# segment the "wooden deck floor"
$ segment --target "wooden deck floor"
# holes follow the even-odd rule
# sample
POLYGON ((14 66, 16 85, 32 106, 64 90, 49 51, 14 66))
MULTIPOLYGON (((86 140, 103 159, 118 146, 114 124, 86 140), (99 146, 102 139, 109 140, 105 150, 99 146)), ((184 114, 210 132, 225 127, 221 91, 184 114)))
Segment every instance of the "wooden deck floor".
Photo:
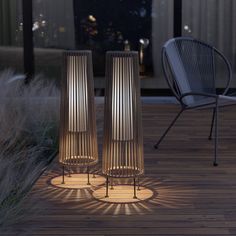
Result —
MULTIPOLYGON (((141 180, 141 184, 154 190, 154 197, 147 201, 129 204, 114 204, 106 203, 93 199, 91 190, 77 190, 56 188, 50 185, 49 179, 59 174, 59 167, 56 160, 53 166, 39 180, 25 201, 24 206, 27 210, 25 218, 18 224, 1 235, 133 235, 236 235, 236 116, 235 107, 223 108, 220 117, 221 124, 219 130, 220 137, 219 144, 219 167, 212 167, 213 153, 213 142, 207 139, 210 126, 211 114, 210 110, 200 111, 188 111, 181 117, 162 144, 159 150, 154 150, 153 145, 179 109, 176 105, 151 105, 145 104, 143 108, 143 118, 145 162, 146 174, 141 180)), ((101 125, 102 117, 98 117, 100 152, 102 139, 101 125)))

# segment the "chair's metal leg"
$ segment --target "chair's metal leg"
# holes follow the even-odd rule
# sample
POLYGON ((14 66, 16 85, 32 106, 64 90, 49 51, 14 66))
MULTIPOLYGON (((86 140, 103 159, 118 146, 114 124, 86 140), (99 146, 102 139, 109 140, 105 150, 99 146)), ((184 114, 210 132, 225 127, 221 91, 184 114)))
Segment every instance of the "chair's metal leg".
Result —
POLYGON ((171 128, 175 123, 181 114, 185 109, 183 107, 178 114, 176 116, 169 126, 159 140, 154 146, 155 149, 158 149, 159 145, 162 141, 171 128))
POLYGON ((210 133, 208 139, 211 140, 212 140, 212 135, 213 129, 215 118, 216 109, 214 108, 213 110, 212 119, 210 133))
POLYGON ((62 184, 65 184, 64 177, 65 172, 64 167, 64 165, 62 165, 62 184))
POLYGON ((133 198, 136 199, 137 198, 136 193, 136 178, 134 176, 134 194, 133 198))
POLYGON ((216 103, 215 114, 215 144, 214 157, 214 161, 213 165, 216 166, 218 166, 217 160, 218 150, 218 109, 219 111, 218 106, 218 99, 216 99, 216 103))
POLYGON ((106 180, 106 193, 105 198, 108 198, 109 197, 108 193, 109 183, 109 179, 107 175, 106 180))
POLYGON ((89 176, 90 178, 89 173, 89 166, 87 166, 87 181, 88 179, 87 185, 91 185, 90 182, 89 176))
POLYGON ((95 174, 93 172, 93 177, 91 178, 96 178, 95 174))

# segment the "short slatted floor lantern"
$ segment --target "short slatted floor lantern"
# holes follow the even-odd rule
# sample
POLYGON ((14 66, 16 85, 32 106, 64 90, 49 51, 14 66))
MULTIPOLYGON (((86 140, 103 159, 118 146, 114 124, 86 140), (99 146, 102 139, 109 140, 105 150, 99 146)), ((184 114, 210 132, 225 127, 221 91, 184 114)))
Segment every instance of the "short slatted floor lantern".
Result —
POLYGON ((109 178, 133 178, 134 184, 134 198, 136 198, 136 178, 144 173, 143 146, 143 142, 141 116, 140 91, 139 71, 138 52, 107 52, 106 59, 106 84, 105 99, 104 122, 104 132, 103 155, 103 164, 102 169, 107 178, 106 185, 106 197, 108 197, 109 178))
POLYGON ((94 93, 91 51, 66 51, 63 56, 64 64, 64 69, 62 81, 61 99, 60 130, 59 162, 62 164, 63 172, 62 183, 64 183, 64 168, 65 166, 69 168, 74 167, 87 167, 88 179, 88 185, 89 183, 89 167, 97 163, 98 159, 97 139, 96 130, 96 125, 94 101, 94 93))

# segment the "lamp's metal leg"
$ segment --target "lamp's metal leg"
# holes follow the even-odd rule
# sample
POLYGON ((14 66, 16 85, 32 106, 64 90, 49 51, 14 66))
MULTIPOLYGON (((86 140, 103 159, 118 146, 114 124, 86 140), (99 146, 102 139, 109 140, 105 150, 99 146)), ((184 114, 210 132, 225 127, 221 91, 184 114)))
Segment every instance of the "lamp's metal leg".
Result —
POLYGON ((106 180, 106 193, 105 197, 108 198, 109 197, 108 193, 109 183, 109 179, 107 175, 106 180))
POLYGON ((90 183, 90 179, 89 176, 90 178, 89 173, 89 166, 87 166, 87 181, 88 179, 87 185, 91 185, 90 183))
POLYGON ((141 190, 140 187, 140 181, 138 180, 140 180, 138 176, 137 181, 137 188, 138 186, 137 190, 140 191, 141 190))
POLYGON ((214 156, 215 154, 214 158, 214 162, 213 165, 216 166, 218 166, 217 160, 218 150, 218 115, 219 111, 218 106, 218 99, 216 99, 216 103, 215 114, 215 145, 214 156))
POLYGON ((183 107, 178 114, 176 116, 169 126, 159 140, 154 146, 155 149, 158 149, 159 145, 165 137, 166 135, 175 123, 181 114, 185 109, 183 107))
POLYGON ((208 139, 211 140, 212 140, 212 134, 214 125, 215 117, 216 109, 214 108, 213 110, 212 119, 210 133, 208 139))
POLYGON ((114 189, 113 185, 114 187, 113 182, 113 178, 111 178, 110 183, 110 189, 113 190, 114 189))
POLYGON ((71 177, 71 167, 68 167, 68 177, 71 177))
POLYGON ((65 184, 64 177, 65 172, 64 167, 64 165, 62 165, 62 184, 65 184))
POLYGON ((136 199, 137 198, 136 193, 136 178, 134 176, 134 194, 133 198, 136 199))

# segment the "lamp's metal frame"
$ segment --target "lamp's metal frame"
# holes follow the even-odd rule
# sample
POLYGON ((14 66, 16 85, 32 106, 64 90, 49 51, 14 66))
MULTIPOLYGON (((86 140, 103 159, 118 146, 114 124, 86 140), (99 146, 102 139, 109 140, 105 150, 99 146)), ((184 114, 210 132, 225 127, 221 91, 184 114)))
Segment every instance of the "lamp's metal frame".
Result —
POLYGON ((65 184, 65 167, 69 167, 69 177, 71 170, 70 172, 72 166, 87 168, 87 184, 90 185, 90 166, 95 165, 98 161, 97 135, 96 132, 96 121, 94 99, 93 69, 92 62, 92 54, 90 50, 76 51, 78 50, 70 51, 72 50, 63 52, 63 68, 61 90, 61 110, 60 115, 61 119, 60 124, 60 142, 59 161, 62 166, 62 184, 65 184), (79 93, 82 88, 83 90, 81 96, 85 94, 85 101, 79 101, 79 93), (79 131, 79 125, 85 121, 86 122, 82 124, 87 128, 83 131, 79 131), (71 103, 73 107, 69 111, 69 99, 71 99, 71 103), (69 117, 69 112, 72 112, 73 116, 72 121, 69 117), (82 105, 82 111, 79 110, 82 105), (72 87, 72 91, 68 90, 72 87), (82 139, 83 143, 79 143, 82 139), (86 111, 85 115, 83 111, 86 111))
POLYGON ((140 90, 139 69, 138 52, 130 51, 113 51, 107 52, 106 59, 106 83, 105 98, 104 121, 104 131, 103 154, 103 173, 106 177, 106 193, 105 197, 109 197, 109 183, 113 189, 113 178, 133 178, 134 198, 137 198, 137 193, 136 189, 140 190, 139 185, 139 176, 144 175, 143 146, 143 141, 141 115, 140 90), (121 106, 127 106, 125 112, 123 113, 121 106), (126 166, 121 163, 121 155, 123 159, 123 163, 130 163, 126 166), (111 129, 115 127, 119 127, 117 132, 111 129), (126 99, 129 99, 129 103, 125 105, 126 99), (113 92, 117 93, 115 98, 113 96, 113 92), (115 135, 119 136, 117 140, 115 139, 115 135), (112 106, 117 108, 112 110, 112 106), (134 127, 129 127, 131 123, 134 127))

